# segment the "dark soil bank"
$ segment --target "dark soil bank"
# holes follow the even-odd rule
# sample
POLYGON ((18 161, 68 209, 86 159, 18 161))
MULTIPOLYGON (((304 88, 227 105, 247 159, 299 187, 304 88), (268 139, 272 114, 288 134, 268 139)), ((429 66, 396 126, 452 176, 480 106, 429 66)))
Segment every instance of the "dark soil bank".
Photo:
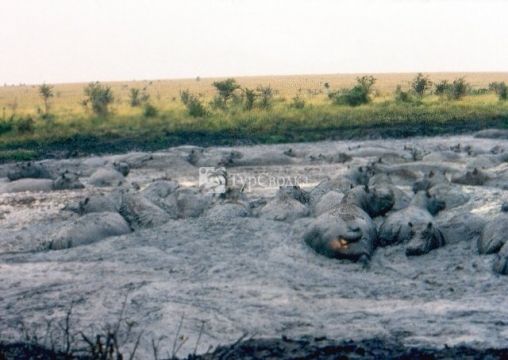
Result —
MULTIPOLYGON (((442 349, 408 348, 399 343, 386 340, 377 339, 358 341, 336 341, 324 338, 312 338, 308 337, 295 340, 285 338, 279 339, 252 339, 221 347, 209 353, 197 356, 189 355, 186 359, 198 360, 233 359, 349 359, 508 359, 508 349, 476 349, 468 347, 446 347, 442 349)), ((67 356, 63 354, 50 351, 41 347, 19 343, 6 345, 0 345, 0 359, 11 359, 15 360, 22 359, 94 359, 89 355, 67 356)))
POLYGON ((0 156, 0 161, 40 159, 51 158, 68 158, 93 154, 109 154, 133 151, 154 151, 174 146, 186 145, 209 146, 226 146, 322 141, 323 140, 380 139, 389 138, 405 138, 415 136, 435 136, 449 134, 455 135, 472 133, 486 128, 505 128, 508 120, 502 117, 472 122, 459 119, 445 123, 422 122, 399 125, 351 126, 336 128, 298 128, 282 129, 274 133, 247 133, 241 130, 233 131, 208 132, 204 131, 183 131, 154 134, 148 137, 144 135, 137 137, 120 137, 85 135, 76 135, 69 138, 61 138, 48 142, 42 142, 31 140, 18 143, 11 143, 0 147, 0 151, 7 151, 11 153, 0 156))

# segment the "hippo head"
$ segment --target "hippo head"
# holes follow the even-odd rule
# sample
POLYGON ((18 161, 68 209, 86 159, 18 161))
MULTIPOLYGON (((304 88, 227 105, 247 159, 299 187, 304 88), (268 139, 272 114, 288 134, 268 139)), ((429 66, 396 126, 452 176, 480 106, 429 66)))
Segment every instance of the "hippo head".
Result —
POLYGON ((348 259, 353 261, 357 261, 364 257, 369 258, 373 251, 373 242, 367 237, 365 237, 359 225, 353 222, 349 223, 345 222, 340 218, 330 213, 325 213, 316 219, 313 225, 304 236, 304 241, 315 251, 320 254, 330 258, 343 259, 348 259))
POLYGON ((438 198, 434 195, 432 195, 427 191, 419 191, 414 197, 411 202, 411 205, 419 207, 428 211, 433 216, 440 212, 440 211, 445 209, 446 205, 445 201, 438 198))
POLYGON ((445 242, 444 236, 438 228, 431 222, 425 224, 413 225, 412 223, 408 223, 409 227, 411 228, 412 238, 406 248, 406 256, 417 256, 426 254, 432 250, 444 246, 445 242))
POLYGON ((63 172, 63 174, 62 172, 58 178, 54 180, 53 185, 54 190, 66 190, 83 189, 84 185, 80 182, 79 177, 77 174, 71 173, 67 171, 63 172))
POLYGON ((393 192, 390 188, 386 187, 377 187, 371 188, 365 187, 365 191, 367 192, 367 200, 368 198, 367 207, 367 211, 370 216, 373 217, 384 215, 386 213, 391 210, 395 203, 395 197, 393 192))

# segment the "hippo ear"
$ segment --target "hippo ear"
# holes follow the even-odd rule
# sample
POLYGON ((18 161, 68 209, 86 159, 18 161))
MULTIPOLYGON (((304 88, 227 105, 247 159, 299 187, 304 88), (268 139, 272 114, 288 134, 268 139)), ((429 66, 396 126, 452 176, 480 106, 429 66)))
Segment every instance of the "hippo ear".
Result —
POLYGON ((432 229, 433 226, 432 222, 429 222, 427 225, 427 229, 432 229))
POLYGON ((408 222, 408 226, 412 228, 413 227, 413 223, 412 222, 408 222))

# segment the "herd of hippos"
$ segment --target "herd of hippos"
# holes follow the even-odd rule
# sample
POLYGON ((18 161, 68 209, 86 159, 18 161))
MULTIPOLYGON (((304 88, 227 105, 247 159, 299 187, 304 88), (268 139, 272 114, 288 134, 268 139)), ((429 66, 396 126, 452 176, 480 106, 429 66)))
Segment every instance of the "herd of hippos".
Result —
MULTIPOLYGON (((242 191, 228 187, 224 194, 210 194, 197 187, 185 187, 171 179, 156 179, 143 188, 126 181, 131 165, 128 161, 113 162, 97 169, 88 177, 87 186, 110 187, 111 191, 89 196, 76 203, 68 205, 65 210, 79 214, 74 221, 60 228, 42 247, 46 250, 58 250, 92 243, 111 236, 123 235, 139 229, 157 227, 173 219, 208 216, 225 219, 238 216, 254 216, 279 221, 293 222, 303 218, 308 219, 302 240, 318 254, 331 258, 359 261, 367 266, 377 247, 402 246, 407 256, 421 256, 446 245, 450 241, 471 241, 475 233, 478 254, 496 254, 492 269, 499 274, 508 274, 508 205, 501 206, 494 218, 483 218, 472 213, 460 214, 444 222, 437 221, 436 216, 466 203, 470 199, 462 186, 489 186, 504 189, 508 184, 504 172, 488 171, 499 164, 508 162, 508 153, 494 149, 480 158, 458 145, 443 153, 444 157, 459 153, 466 157, 470 156, 476 166, 467 168, 459 173, 447 174, 439 155, 432 164, 429 160, 417 166, 419 173, 401 163, 385 161, 381 158, 362 166, 351 166, 339 176, 323 180, 312 189, 305 190, 297 186, 281 187, 273 199, 251 199, 242 191), (412 191, 401 191, 399 184, 406 184, 412 191)), ((11 167, 7 175, 8 180, 0 185, 0 193, 79 189, 84 187, 79 174, 66 170, 56 174, 41 162, 23 162, 11 167)), ((191 150, 187 160, 192 164, 197 163, 204 152, 191 150)), ((240 155, 231 153, 226 161, 233 162, 240 155)), ((349 158, 342 153, 339 162, 348 162, 349 158)), ((418 164, 418 154, 413 153, 413 164, 418 164)), ((284 156, 295 156, 290 149, 284 156)))

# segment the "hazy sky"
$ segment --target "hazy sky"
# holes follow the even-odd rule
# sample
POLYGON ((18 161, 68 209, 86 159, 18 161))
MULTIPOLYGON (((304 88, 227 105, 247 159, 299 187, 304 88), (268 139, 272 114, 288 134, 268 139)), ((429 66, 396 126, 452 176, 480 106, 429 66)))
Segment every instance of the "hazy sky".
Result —
POLYGON ((118 80, 272 74, 372 72, 444 71, 508 71, 508 2, 501 1, 403 0, 342 1, 338 0, 53 0, 0 0, 0 83, 15 83, 66 82, 100 80, 118 80))

